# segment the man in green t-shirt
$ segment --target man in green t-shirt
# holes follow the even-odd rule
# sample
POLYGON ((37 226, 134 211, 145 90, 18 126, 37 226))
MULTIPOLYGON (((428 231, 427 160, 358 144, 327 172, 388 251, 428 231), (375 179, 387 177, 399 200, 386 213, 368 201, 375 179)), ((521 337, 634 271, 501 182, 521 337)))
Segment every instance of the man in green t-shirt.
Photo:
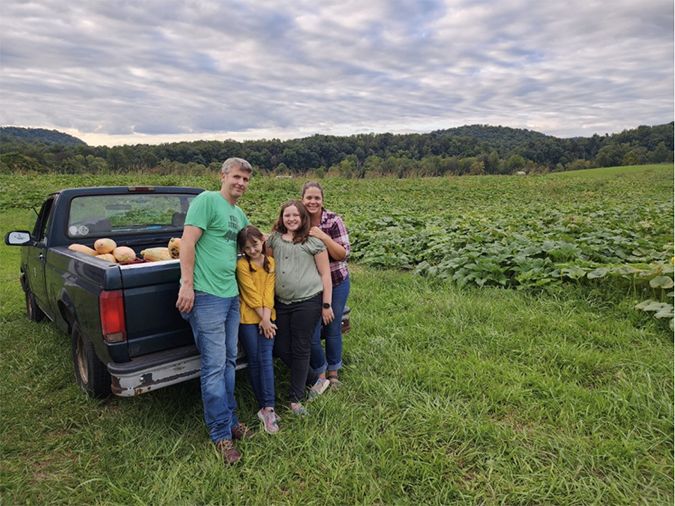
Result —
POLYGON ((221 172, 221 191, 204 191, 193 200, 188 210, 180 246, 181 285, 176 306, 192 327, 196 345, 201 355, 202 363, 200 380, 205 420, 211 439, 221 453, 226 463, 233 464, 240 458, 240 453, 234 447, 232 440, 250 437, 252 433, 244 424, 240 424, 235 413, 236 403, 234 396, 235 371, 240 317, 236 274, 237 250, 236 242, 238 232, 250 223, 244 213, 236 204, 248 187, 252 171, 250 163, 240 158, 229 158, 224 162, 221 172))

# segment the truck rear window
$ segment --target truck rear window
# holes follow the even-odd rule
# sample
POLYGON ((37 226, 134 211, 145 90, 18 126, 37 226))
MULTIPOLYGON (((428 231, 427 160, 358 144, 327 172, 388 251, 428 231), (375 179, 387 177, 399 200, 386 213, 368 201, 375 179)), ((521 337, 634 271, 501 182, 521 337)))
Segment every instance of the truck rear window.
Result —
POLYGON ((101 236, 112 237, 116 235, 127 235, 135 233, 146 234, 150 231, 180 231, 183 227, 187 210, 195 195, 189 194, 156 195, 152 194, 120 194, 116 195, 85 196, 73 198, 70 205, 67 232, 69 237, 73 238, 87 236, 101 236))

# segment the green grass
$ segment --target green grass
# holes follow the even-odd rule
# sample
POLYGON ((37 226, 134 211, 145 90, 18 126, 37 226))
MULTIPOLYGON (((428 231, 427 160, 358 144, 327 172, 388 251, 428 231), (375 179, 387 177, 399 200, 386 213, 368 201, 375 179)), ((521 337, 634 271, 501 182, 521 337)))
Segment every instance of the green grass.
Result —
MULTIPOLYGON (((634 310, 635 300, 610 285, 584 286, 572 283, 541 290, 457 287, 440 279, 352 264, 352 332, 345 337, 343 391, 326 393, 309 407, 311 417, 296 421, 283 406, 289 378, 284 367, 276 370, 281 433, 273 437, 260 432, 246 371, 238 372, 236 395, 240 405, 240 418, 259 431, 253 439, 237 444, 244 457, 239 465, 225 469, 210 443, 203 421, 198 380, 128 399, 90 400, 75 386, 69 339, 51 323, 35 324, 27 321, 18 276, 19 249, 0 246, 0 429, 1 433, 0 494, 3 504, 173 505, 178 504, 283 504, 656 505, 673 504, 673 336, 666 322, 634 310)), ((31 226, 31 211, 5 210, 0 225, 1 232, 31 226)), ((465 184, 481 185, 477 177, 465 184)))

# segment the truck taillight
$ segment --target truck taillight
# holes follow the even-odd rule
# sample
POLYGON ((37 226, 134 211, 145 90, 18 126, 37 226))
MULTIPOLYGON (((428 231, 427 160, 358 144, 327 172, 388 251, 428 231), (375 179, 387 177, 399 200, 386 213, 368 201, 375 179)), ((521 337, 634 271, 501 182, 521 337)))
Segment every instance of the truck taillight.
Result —
POLYGON ((122 290, 116 290, 114 291, 105 291, 101 292, 99 299, 102 333, 105 340, 109 343, 117 343, 126 341, 126 329, 124 313, 124 302, 122 290))

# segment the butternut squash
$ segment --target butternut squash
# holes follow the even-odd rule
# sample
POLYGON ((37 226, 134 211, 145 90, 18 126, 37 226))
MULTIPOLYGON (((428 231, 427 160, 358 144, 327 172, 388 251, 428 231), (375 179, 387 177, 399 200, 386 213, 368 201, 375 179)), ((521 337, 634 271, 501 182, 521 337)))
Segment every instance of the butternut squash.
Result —
POLYGON ((147 261, 157 261, 172 260, 168 247, 156 247, 154 248, 149 248, 141 251, 141 256, 147 261))
POLYGON ((117 246, 114 240, 107 238, 102 238, 95 241, 94 245, 94 249, 96 250, 98 254, 104 254, 111 253, 117 246))
POLYGON ((135 251, 131 248, 126 246, 118 246, 113 250, 112 254, 116 259, 118 263, 123 264, 133 263, 136 259, 135 251))
POLYGON ((76 244, 71 244, 68 248, 72 250, 87 254, 92 256, 96 256, 98 254, 95 250, 84 245, 79 244, 75 243, 76 244))
POLYGON ((172 259, 178 259, 180 256, 180 243, 181 239, 179 238, 171 238, 168 244, 168 247, 170 255, 172 259))
POLYGON ((109 262, 115 263, 117 262, 113 254, 109 253, 104 253, 106 254, 100 254, 96 257, 109 262))

